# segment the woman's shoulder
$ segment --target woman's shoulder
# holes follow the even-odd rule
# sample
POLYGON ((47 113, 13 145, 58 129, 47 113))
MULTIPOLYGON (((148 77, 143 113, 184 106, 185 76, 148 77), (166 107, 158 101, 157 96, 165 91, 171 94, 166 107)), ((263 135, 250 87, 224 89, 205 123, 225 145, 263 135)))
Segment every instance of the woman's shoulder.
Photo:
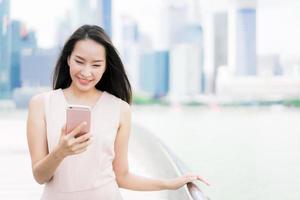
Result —
POLYGON ((130 104, 129 104, 125 101, 120 99, 121 103, 120 108, 120 124, 127 124, 127 126, 130 122, 131 116, 131 108, 130 104))
POLYGON ((108 96, 112 99, 114 100, 120 104, 122 109, 130 109, 130 104, 129 104, 125 101, 118 97, 113 94, 109 93, 110 92, 105 91, 108 96))
POLYGON ((45 98, 46 98, 51 95, 58 92, 60 90, 58 89, 54 90, 52 90, 41 92, 32 96, 29 102, 29 108, 33 106, 35 107, 39 107, 44 105, 45 98))

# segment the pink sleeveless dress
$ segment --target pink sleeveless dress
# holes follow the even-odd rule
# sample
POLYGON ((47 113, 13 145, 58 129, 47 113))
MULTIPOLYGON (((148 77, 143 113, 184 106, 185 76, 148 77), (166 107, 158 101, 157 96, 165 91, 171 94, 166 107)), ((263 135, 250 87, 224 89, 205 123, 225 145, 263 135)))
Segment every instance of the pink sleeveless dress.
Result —
MULTIPOLYGON (((56 170, 52 179, 45 185, 41 200, 121 200, 122 198, 115 177, 112 164, 114 157, 114 144, 119 123, 121 99, 120 99, 109 93, 104 91, 91 111, 91 133, 93 136, 93 141, 86 151, 80 154, 69 156, 62 161, 56 170)), ((61 88, 45 93, 45 114, 47 130, 48 149, 50 153, 58 144, 62 126, 66 123, 66 108, 68 104, 61 88)))

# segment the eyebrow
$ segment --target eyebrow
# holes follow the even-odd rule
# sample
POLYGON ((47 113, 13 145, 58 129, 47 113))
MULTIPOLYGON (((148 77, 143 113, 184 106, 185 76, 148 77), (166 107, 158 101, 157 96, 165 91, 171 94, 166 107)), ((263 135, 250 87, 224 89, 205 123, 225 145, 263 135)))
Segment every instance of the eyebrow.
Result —
MULTIPOLYGON (((77 55, 74 56, 82 60, 86 60, 82 57, 77 55)), ((104 60, 93 60, 93 62, 104 62, 104 60)))

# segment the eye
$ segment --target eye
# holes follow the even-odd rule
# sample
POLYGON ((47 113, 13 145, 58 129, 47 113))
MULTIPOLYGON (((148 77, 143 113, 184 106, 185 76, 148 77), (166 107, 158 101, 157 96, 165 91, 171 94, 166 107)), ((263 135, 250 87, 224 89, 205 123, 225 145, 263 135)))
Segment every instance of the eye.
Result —
POLYGON ((101 65, 92 65, 95 67, 101 67, 101 65))
POLYGON ((76 60, 75 61, 76 63, 83 64, 83 62, 76 60))

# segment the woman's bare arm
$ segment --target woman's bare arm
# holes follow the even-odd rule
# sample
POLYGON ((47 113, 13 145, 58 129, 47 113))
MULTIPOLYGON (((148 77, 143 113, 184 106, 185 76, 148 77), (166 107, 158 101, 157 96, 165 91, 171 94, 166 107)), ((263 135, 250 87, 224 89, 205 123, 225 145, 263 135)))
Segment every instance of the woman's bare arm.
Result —
POLYGON ((61 135, 59 144, 55 147, 53 151, 49 153, 48 151, 46 127, 44 103, 44 98, 43 93, 35 96, 30 100, 29 107, 27 122, 27 137, 30 154, 31 158, 33 175, 35 179, 39 184, 43 184, 51 180, 53 176, 55 171, 64 158, 69 155, 81 153, 85 151, 87 147, 90 143, 90 134, 86 134, 74 139, 74 136, 82 129, 85 124, 83 123, 76 127, 73 131, 66 135, 65 128, 64 126, 61 131, 61 135))
POLYGON ((129 172, 128 159, 128 144, 131 127, 131 111, 130 107, 127 103, 123 102, 122 103, 120 121, 120 125, 118 130, 117 137, 115 143, 115 157, 113 165, 117 180, 119 186, 123 188, 134 190, 141 190, 146 191, 166 189, 166 184, 164 180, 158 179, 152 179, 136 175, 129 172))
POLYGON ((48 154, 47 138, 46 133, 46 127, 44 111, 43 93, 35 96, 30 100, 28 113, 27 124, 27 137, 29 149, 31 157, 33 174, 36 181, 40 184, 42 184, 49 181, 53 175, 55 170, 63 158, 58 151, 54 151, 50 154, 48 154))
POLYGON ((181 187, 187 183, 192 181, 199 180, 209 185, 204 179, 197 175, 193 174, 187 174, 183 176, 177 178, 171 179, 154 179, 136 175, 129 171, 128 160, 128 147, 129 137, 131 129, 131 108, 127 103, 123 102, 122 104, 120 120, 120 124, 117 135, 115 143, 115 158, 113 162, 113 167, 115 172, 118 185, 123 188, 128 189, 140 191, 153 191, 169 189, 177 189, 181 187))

